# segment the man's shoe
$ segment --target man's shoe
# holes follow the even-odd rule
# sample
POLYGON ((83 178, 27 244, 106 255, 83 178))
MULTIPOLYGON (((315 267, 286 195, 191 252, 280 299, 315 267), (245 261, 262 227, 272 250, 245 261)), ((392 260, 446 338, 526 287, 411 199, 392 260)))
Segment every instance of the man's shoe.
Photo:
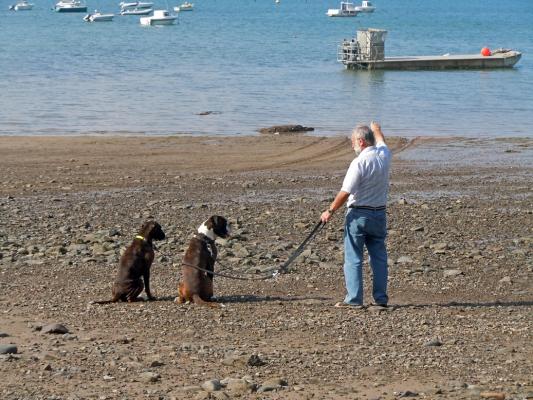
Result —
POLYGON ((369 306, 369 310, 371 311, 375 311, 377 312, 381 311, 385 311, 389 310, 387 304, 373 304, 369 306))
POLYGON ((358 310, 362 310, 365 309, 365 306, 361 305, 345 303, 346 302, 339 302, 335 304, 335 307, 340 308, 346 308, 358 310))

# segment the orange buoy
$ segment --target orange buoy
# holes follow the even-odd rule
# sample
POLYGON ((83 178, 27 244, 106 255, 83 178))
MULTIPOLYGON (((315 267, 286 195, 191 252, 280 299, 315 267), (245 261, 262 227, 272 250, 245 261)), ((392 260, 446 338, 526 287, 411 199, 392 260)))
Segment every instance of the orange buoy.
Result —
POLYGON ((484 56, 491 56, 491 50, 487 47, 483 47, 481 50, 481 54, 484 56))

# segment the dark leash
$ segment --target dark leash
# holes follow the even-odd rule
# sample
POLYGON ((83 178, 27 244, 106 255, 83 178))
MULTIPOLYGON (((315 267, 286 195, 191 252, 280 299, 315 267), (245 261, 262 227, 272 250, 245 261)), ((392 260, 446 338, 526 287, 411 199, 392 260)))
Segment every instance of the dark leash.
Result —
MULTIPOLYGON (((305 248, 318 233, 325 227, 326 223, 321 221, 320 220, 309 234, 287 260, 284 264, 283 264, 275 271, 273 273, 269 272, 265 275, 257 277, 245 277, 217 272, 202 268, 196 265, 181 262, 181 264, 209 274, 235 280, 250 280, 248 281, 257 280, 266 280, 275 278, 281 274, 286 273, 290 264, 302 253, 305 248)), ((154 250, 156 250, 162 255, 169 259, 173 259, 167 254, 160 251, 153 245, 154 250)), ((230 269, 215 259, 215 262, 226 270, 230 269)))
POLYGON ((304 249, 313 238, 325 227, 326 223, 320 220, 309 234, 299 246, 292 254, 284 264, 282 264, 280 268, 274 273, 274 277, 279 274, 286 273, 290 264, 302 253, 304 249))

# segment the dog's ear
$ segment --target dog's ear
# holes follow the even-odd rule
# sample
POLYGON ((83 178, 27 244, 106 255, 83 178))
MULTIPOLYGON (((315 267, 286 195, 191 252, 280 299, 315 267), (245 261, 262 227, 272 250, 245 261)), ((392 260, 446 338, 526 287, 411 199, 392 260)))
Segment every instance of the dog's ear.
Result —
POLYGON ((156 240, 164 240, 165 238, 165 233, 164 233, 160 224, 154 221, 153 220, 153 225, 151 230, 150 233, 152 238, 156 240))
POLYGON ((149 220, 143 224, 143 226, 141 230, 141 234, 147 238, 149 238, 157 240, 161 240, 165 239, 165 235, 159 223, 158 223, 154 220, 149 220))

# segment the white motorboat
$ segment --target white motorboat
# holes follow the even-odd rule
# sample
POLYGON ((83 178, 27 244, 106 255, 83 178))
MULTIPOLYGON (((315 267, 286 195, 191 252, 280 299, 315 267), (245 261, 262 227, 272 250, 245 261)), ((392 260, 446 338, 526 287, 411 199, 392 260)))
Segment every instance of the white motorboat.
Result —
POLYGON ((119 13, 122 15, 147 15, 153 12, 153 9, 151 8, 135 8, 131 9, 124 9, 119 13))
POLYGON ((364 0, 362 1, 362 5, 360 6, 355 7, 356 10, 363 13, 371 13, 375 11, 375 8, 370 1, 364 0))
POLYGON ((132 9, 141 9, 152 8, 153 6, 153 2, 142 2, 138 1, 140 2, 122 2, 118 4, 121 8, 121 10, 132 9))
POLYGON ((179 8, 179 11, 193 11, 194 7, 194 4, 189 2, 184 2, 184 3, 179 6, 180 7, 175 7, 174 10, 176 10, 176 8, 179 8))
POLYGON ((151 26, 160 25, 170 25, 174 24, 177 17, 173 15, 167 10, 154 10, 154 15, 146 17, 141 17, 140 20, 141 25, 151 26))
POLYGON ((75 0, 61 0, 56 4, 54 8, 56 12, 86 12, 87 8, 86 4, 82 3, 81 1, 75 0))
POLYGON ((30 3, 25 0, 23 0, 14 5, 10 6, 10 9, 13 10, 17 11, 32 10, 34 4, 30 3))
POLYGON ((92 14, 87 14, 83 19, 87 22, 108 22, 113 20, 114 14, 103 14, 95 10, 96 11, 92 14))
POLYGON ((341 2, 340 5, 340 9, 328 9, 327 13, 325 14, 331 17, 356 17, 359 12, 356 8, 353 3, 347 2, 341 2))

